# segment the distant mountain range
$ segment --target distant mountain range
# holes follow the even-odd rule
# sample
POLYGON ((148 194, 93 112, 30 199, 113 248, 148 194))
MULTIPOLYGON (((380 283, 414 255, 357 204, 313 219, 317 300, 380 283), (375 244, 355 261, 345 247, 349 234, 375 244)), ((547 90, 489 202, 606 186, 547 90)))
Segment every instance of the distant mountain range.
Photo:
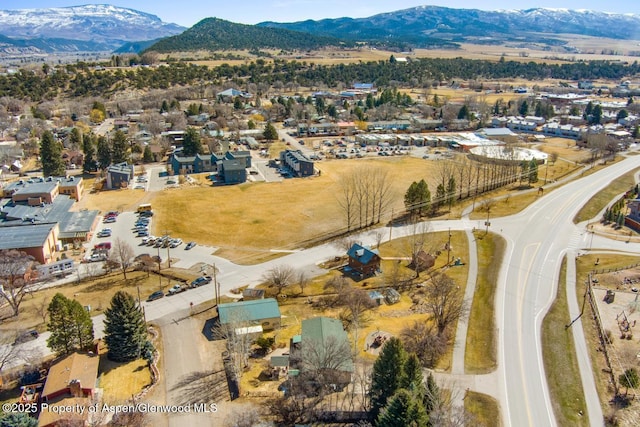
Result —
POLYGON ((0 39, 0 50, 9 53, 24 51, 32 53, 38 52, 113 51, 128 42, 146 41, 169 36, 183 32, 185 28, 175 24, 163 22, 156 16, 131 9, 107 5, 86 5, 80 6, 40 9, 0 10, 0 35, 6 36, 0 39))
POLYGON ((319 35, 332 36, 350 40, 399 42, 416 46, 432 44, 434 40, 457 42, 466 41, 480 43, 495 43, 509 40, 548 41, 559 34, 570 34, 621 39, 640 39, 640 15, 626 14, 617 14, 587 10, 577 10, 538 8, 523 10, 508 10, 488 11, 473 9, 456 9, 433 6, 421 6, 357 19, 347 18, 312 20, 290 23, 263 22, 257 26, 288 29, 319 35))
POLYGON ((275 48, 289 50, 315 49, 323 46, 350 45, 358 41, 403 48, 445 46, 454 46, 461 42, 484 43, 498 43, 506 41, 537 42, 560 45, 559 34, 570 34, 621 39, 640 39, 640 15, 628 14, 616 14, 586 10, 546 9, 484 11, 475 9, 456 9, 432 6, 423 6, 356 19, 348 18, 313 20, 289 23, 264 22, 254 26, 234 23, 215 18, 206 18, 187 30, 183 27, 162 21, 156 16, 131 9, 106 5, 87 5, 59 8, 20 10, 0 10, 0 53, 14 54, 87 51, 139 52, 146 49, 164 52, 171 51, 275 48))

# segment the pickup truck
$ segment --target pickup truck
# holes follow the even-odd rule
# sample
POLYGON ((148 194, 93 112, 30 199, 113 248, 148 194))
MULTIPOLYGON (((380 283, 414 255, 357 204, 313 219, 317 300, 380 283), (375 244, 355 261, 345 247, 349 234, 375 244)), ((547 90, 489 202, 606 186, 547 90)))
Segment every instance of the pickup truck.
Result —
POLYGON ((187 287, 180 284, 176 284, 170 288, 167 293, 169 295, 175 295, 175 294, 183 292, 187 290, 187 287))

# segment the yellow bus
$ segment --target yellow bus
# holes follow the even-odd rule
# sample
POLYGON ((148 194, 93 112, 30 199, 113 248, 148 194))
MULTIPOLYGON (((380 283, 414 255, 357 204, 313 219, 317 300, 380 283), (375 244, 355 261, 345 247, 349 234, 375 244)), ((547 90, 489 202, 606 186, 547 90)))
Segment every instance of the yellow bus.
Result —
POLYGON ((145 203, 147 204, 140 204, 137 209, 137 211, 138 213, 151 211, 152 209, 152 207, 150 203, 145 203))

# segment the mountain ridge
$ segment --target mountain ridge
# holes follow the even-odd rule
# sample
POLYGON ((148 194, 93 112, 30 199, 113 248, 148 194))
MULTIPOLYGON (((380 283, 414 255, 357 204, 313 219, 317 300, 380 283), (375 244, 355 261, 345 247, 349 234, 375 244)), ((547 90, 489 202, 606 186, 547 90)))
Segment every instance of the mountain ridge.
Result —
POLYGON ((84 50, 88 49, 97 51, 114 50, 128 42, 138 42, 156 39, 180 33, 186 29, 174 23, 166 23, 154 15, 133 9, 104 4, 37 9, 0 10, 0 33, 15 42, 13 48, 26 47, 31 42, 30 48, 35 48, 47 52, 59 50, 64 51, 84 50), (65 40, 61 44, 55 40, 65 40))

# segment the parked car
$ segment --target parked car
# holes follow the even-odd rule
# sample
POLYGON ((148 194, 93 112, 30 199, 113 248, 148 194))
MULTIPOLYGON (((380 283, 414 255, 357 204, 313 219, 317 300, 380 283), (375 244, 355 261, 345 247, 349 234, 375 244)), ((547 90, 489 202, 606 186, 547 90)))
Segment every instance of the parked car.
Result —
POLYGON ((191 287, 197 287, 202 286, 211 282, 212 278, 209 276, 202 276, 197 278, 191 282, 191 287))
POLYGON ((13 341, 13 345, 15 345, 23 343, 37 339, 39 337, 39 333, 35 330, 29 330, 31 331, 26 331, 17 336, 14 342, 13 341))
POLYGON ((119 214, 119 212, 117 211, 110 211, 104 216, 109 217, 113 216, 117 217, 119 214))
POLYGON ((97 237, 102 238, 106 237, 110 237, 112 233, 111 232, 110 230, 102 230, 98 232, 97 237))
POLYGON ((149 235, 149 234, 148 230, 144 229, 146 230, 139 230, 137 233, 137 237, 145 237, 149 235))
POLYGON ((111 217, 106 217, 103 219, 103 223, 115 223, 116 221, 116 217, 114 216, 109 216, 111 217))
POLYGON ((89 262, 97 262, 104 261, 107 259, 107 255, 106 254, 102 252, 98 252, 91 255, 87 260, 89 262))
POLYGON ((111 248, 111 242, 102 242, 95 245, 94 246, 94 250, 110 250, 111 248))
POLYGON ((139 213, 139 217, 152 217, 153 215, 153 211, 149 210, 147 211, 143 211, 139 213))
POLYGON ((196 246, 197 244, 196 242, 192 241, 190 242, 185 246, 185 250, 189 250, 196 246))
POLYGON ((168 295, 175 295, 175 294, 183 292, 187 290, 187 288, 179 284, 175 284, 175 285, 171 287, 168 291, 168 295))
POLYGON ((156 291, 152 293, 147 299, 148 302, 156 300, 161 298, 165 296, 165 294, 161 291, 156 291))

